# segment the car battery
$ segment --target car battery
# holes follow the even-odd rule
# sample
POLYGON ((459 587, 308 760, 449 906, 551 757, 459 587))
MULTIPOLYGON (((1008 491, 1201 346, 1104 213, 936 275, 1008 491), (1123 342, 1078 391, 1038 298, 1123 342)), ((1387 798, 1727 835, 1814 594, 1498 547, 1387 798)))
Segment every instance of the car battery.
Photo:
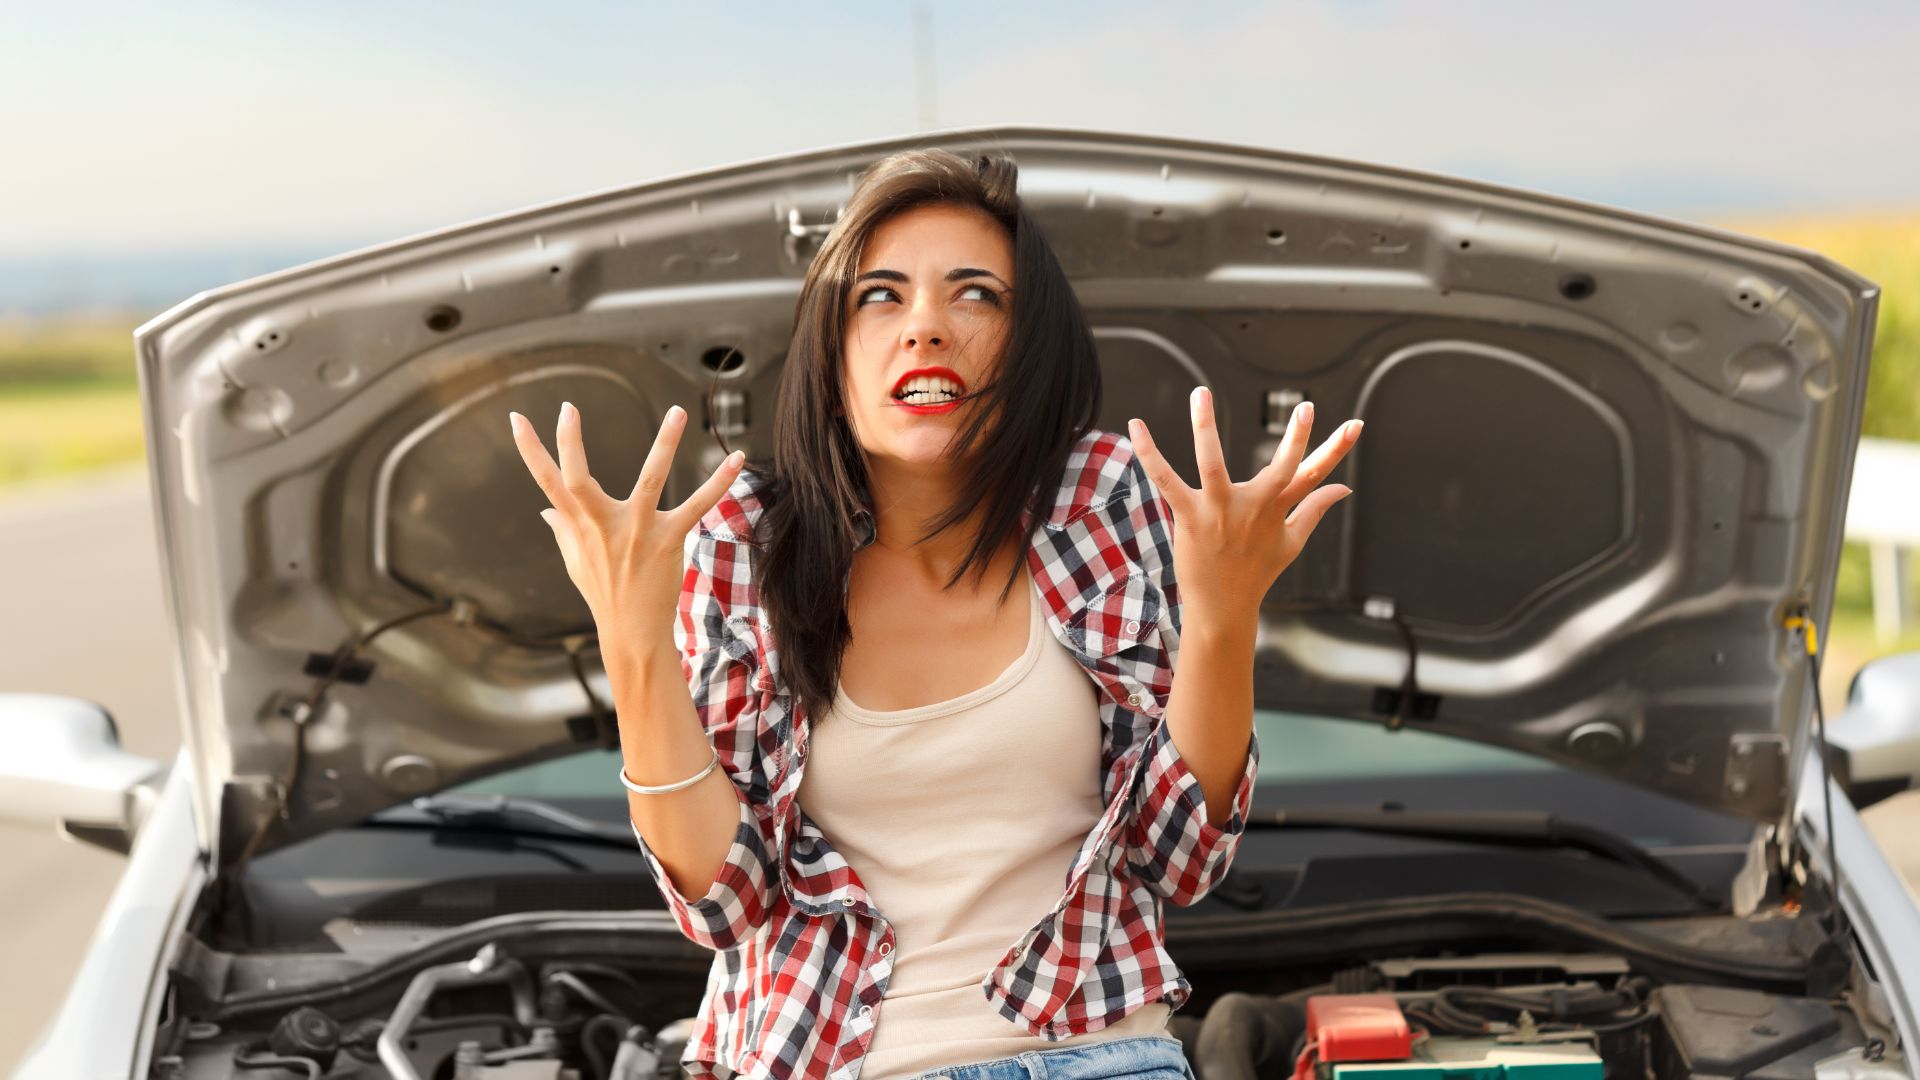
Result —
POLYGON ((1306 1048, 1296 1063, 1294 1080, 1324 1080, 1330 1064, 1345 1062, 1406 1060, 1413 1042, 1411 1030, 1396 999, 1386 994, 1315 995, 1306 1001, 1306 1048))
POLYGON ((1584 1041, 1516 1043, 1500 1043, 1489 1037, 1436 1036, 1417 1041, 1407 1060, 1322 1063, 1319 1073, 1327 1080, 1603 1080, 1603 1062, 1591 1044, 1584 1041))
POLYGON ((1483 1036, 1433 1036, 1416 1039, 1397 1000, 1388 994, 1316 995, 1306 1001, 1306 1048, 1296 1065, 1295 1080, 1603 1080, 1603 1062, 1589 1042, 1581 1041, 1502 1042, 1483 1036))

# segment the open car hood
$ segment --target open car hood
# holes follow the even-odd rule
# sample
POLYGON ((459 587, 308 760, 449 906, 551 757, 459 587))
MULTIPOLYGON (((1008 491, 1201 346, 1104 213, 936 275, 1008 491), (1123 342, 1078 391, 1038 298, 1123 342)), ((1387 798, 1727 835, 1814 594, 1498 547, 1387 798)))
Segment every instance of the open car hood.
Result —
MULTIPOLYGON (((533 417, 549 444, 561 400, 581 406, 589 458, 610 493, 629 489, 661 413, 676 401, 758 457, 769 451, 775 392, 802 274, 861 166, 910 145, 1009 150, 1021 166, 1020 191, 1073 279, 1098 340, 1107 377, 1103 429, 1145 417, 1183 474, 1194 477, 1185 401, 1197 381, 1213 387, 1230 465, 1241 479, 1267 460, 1293 401, 1312 398, 1324 423, 1362 416, 1368 432, 1336 477, 1355 487, 1267 598, 1256 679, 1262 705, 1376 723, 1403 723, 1534 753, 1763 822, 1784 818, 1807 739, 1811 689, 1804 652, 1782 620, 1803 609, 1826 624, 1878 296, 1873 284, 1813 253, 1679 222, 1444 177, 1300 155, 1177 140, 1042 129, 991 129, 788 155, 537 207, 292 269, 195 296, 136 332, 155 504, 204 821, 225 864, 266 819, 268 848, 428 791, 605 738, 566 645, 579 646, 588 685, 610 707, 587 612, 538 513, 546 504, 511 444, 508 410, 533 417), (300 722, 304 756, 284 820, 275 817, 300 722), (341 646, 380 628, 344 665, 341 646), (1417 692, 1403 696, 1412 641, 1417 692), (338 675, 309 713, 317 679, 338 675)), ((683 499, 721 454, 697 429, 684 442, 668 498, 683 499)))

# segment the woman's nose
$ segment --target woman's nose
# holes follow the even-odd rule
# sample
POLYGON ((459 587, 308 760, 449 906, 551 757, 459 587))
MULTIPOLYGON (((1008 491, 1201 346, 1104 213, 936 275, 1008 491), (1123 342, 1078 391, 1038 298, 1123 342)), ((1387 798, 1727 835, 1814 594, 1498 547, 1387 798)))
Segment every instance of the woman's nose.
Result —
POLYGON ((902 345, 911 352, 942 351, 952 342, 951 329, 946 323, 938 306, 923 302, 915 305, 903 328, 902 345))

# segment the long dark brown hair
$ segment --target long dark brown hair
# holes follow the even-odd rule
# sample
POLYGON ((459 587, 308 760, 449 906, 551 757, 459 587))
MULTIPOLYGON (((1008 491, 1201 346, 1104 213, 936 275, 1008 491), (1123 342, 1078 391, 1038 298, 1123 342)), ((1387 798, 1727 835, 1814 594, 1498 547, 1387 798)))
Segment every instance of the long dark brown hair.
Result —
MULTIPOLYGON (((866 168, 804 277, 775 411, 773 459, 748 465, 760 482, 763 507, 751 541, 760 554, 758 592, 778 647, 787 688, 811 715, 819 715, 834 698, 843 654, 852 637, 845 589, 857 542, 855 515, 868 502, 869 480, 862 451, 845 414, 842 388, 846 311, 864 245, 878 225, 902 211, 933 204, 978 208, 999 223, 1012 239, 1014 272, 1009 333, 991 379, 964 395, 979 402, 949 448, 955 459, 975 462, 948 506, 916 543, 930 539, 981 514, 968 554, 943 587, 950 589, 970 573, 983 579, 993 556, 1012 537, 1046 518, 1073 444, 1097 422, 1102 392, 1096 348, 1083 312, 1058 259, 1016 195, 1017 167, 1003 154, 965 158, 943 150, 914 150, 889 155, 866 168)), ((1020 579, 1021 562, 1016 560, 1000 594, 1003 602, 1020 579)))

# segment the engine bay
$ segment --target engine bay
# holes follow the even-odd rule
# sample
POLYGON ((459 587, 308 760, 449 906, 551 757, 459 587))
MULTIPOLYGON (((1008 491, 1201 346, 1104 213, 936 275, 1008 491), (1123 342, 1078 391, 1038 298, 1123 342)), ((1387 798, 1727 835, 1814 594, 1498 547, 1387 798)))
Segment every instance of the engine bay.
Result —
MULTIPOLYGON (((1810 918, 1789 912, 1663 920, 1627 925, 1543 908, 1539 901, 1488 896, 1427 903, 1419 916, 1403 904, 1272 915, 1170 920, 1168 944, 1192 979, 1195 995, 1169 1021, 1200 1080, 1605 1080, 1713 1077, 1885 1080, 1909 1076, 1886 1010, 1857 966, 1833 963, 1810 918), (1420 943, 1417 927, 1448 932, 1420 943)), ((190 936, 174 964, 151 1075, 162 1080, 280 1080, 284 1077, 416 1080, 634 1080, 677 1076, 712 955, 681 938, 662 912, 523 912, 441 929, 368 922, 330 927, 343 952, 224 952, 190 936)))

